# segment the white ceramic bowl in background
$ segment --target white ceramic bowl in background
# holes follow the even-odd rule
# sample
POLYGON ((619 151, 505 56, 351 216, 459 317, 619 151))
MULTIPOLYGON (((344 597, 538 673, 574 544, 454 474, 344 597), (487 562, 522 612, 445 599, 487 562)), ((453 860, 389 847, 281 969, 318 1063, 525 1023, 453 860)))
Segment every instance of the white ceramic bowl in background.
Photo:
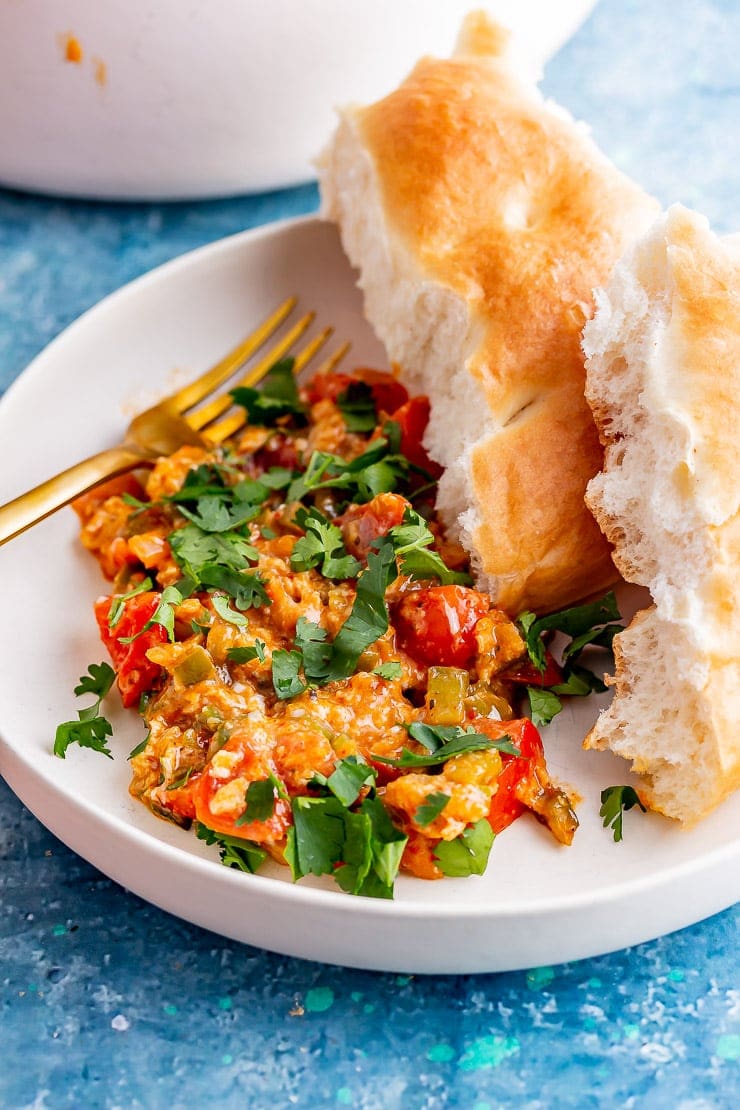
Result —
POLYGON ((332 129, 335 104, 371 100, 392 89, 422 53, 450 54, 464 13, 472 7, 483 7, 508 24, 538 66, 572 34, 595 0, 477 0, 193 0, 1 0, 0 5, 0 184, 51 193, 104 198, 176 199, 226 195, 294 184, 312 177, 311 163, 332 129))

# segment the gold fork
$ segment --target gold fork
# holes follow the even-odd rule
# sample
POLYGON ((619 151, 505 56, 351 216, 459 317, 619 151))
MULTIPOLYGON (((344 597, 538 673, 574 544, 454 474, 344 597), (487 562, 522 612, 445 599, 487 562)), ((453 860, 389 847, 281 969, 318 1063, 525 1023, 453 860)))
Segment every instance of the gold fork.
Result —
MULTIPOLYGON (((152 465, 156 459, 188 444, 209 448, 220 444, 247 423, 244 409, 232 410, 231 396, 215 392, 250 359, 274 334, 294 309, 298 299, 291 296, 219 362, 195 380, 136 416, 130 423, 120 444, 82 461, 0 507, 0 546, 105 480, 141 466, 152 465)), ((287 355, 313 322, 316 313, 310 312, 301 317, 239 381, 237 386, 254 386, 264 377, 274 363, 287 355)), ((327 342, 334 329, 326 327, 295 354, 294 373, 300 372, 327 342)), ((332 370, 350 347, 345 342, 316 369, 317 373, 332 370)))

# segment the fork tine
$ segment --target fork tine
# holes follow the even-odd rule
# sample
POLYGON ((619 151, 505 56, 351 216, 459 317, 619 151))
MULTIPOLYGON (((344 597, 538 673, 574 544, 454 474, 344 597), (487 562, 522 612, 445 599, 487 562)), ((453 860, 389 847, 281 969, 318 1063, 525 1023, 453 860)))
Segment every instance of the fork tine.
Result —
MULTIPOLYGON (((240 386, 254 386, 265 376, 274 363, 289 351, 292 346, 308 328, 315 318, 315 313, 311 312, 302 317, 278 343, 251 369, 245 375, 236 385, 240 386)), ((232 397, 227 393, 211 400, 195 412, 188 415, 187 419, 191 426, 197 430, 202 429, 226 411, 233 404, 232 397)))
POLYGON ((347 341, 338 348, 319 365, 314 372, 314 377, 323 373, 330 373, 349 351, 351 347, 351 343, 347 341))
POLYGON ((220 361, 200 377, 163 400, 162 404, 172 411, 182 413, 200 401, 225 381, 258 349, 266 342, 290 313, 297 303, 297 297, 290 297, 277 308, 261 325, 220 361))
MULTIPOLYGON (((209 442, 216 444, 220 443, 239 430, 246 424, 247 416, 243 409, 239 409, 227 415, 223 420, 204 428, 202 433, 209 442)), ((328 340, 333 333, 334 328, 328 327, 311 340, 295 357, 294 373, 299 373, 308 363, 328 340)), ((333 367, 346 352, 351 344, 345 343, 331 356, 321 364, 322 368, 333 367)))

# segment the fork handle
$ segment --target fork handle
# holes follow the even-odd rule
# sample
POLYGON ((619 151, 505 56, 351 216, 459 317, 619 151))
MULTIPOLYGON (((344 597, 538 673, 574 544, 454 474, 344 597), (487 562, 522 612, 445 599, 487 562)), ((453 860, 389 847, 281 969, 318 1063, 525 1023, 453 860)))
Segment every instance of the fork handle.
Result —
POLYGON ((78 463, 0 507, 0 546, 42 520, 104 480, 146 464, 148 458, 135 448, 122 445, 106 450, 78 463))

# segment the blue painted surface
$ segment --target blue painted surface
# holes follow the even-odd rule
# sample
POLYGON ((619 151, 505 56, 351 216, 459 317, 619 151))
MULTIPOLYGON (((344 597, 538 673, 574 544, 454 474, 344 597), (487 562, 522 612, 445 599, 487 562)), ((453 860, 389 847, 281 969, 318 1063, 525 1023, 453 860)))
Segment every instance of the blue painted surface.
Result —
MULTIPOLYGON (((491 1110, 504 1104, 535 1108, 624 1106, 694 1110, 740 1106, 740 908, 640 948, 581 963, 496 976, 412 978, 342 970, 262 953, 179 922, 120 889, 49 835, 0 783, 0 1045, 0 1107, 148 1108, 328 1106, 491 1110)), ((736 0, 603 0, 586 26, 548 68, 545 90, 591 124, 603 149, 666 203, 678 199, 704 210, 719 230, 739 229, 740 5, 736 0)), ((236 230, 315 208, 316 192, 311 186, 288 192, 202 204, 116 206, 73 203, 0 192, 0 391, 59 330, 111 289, 172 256, 236 230)))

